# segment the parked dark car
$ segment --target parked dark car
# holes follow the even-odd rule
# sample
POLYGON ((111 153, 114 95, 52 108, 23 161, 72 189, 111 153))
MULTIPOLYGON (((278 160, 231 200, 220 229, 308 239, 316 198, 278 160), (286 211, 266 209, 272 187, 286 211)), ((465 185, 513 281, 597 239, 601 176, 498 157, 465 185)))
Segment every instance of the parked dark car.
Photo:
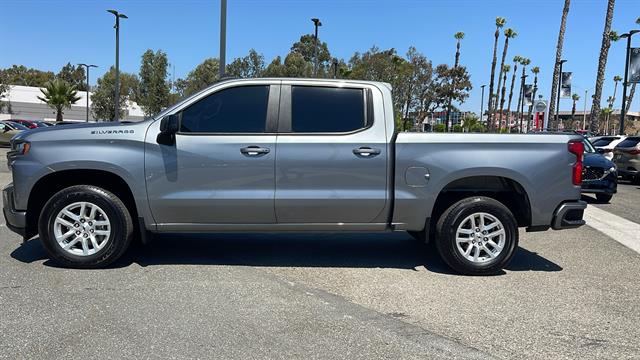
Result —
POLYGON ((599 202, 608 203, 613 196, 617 191, 617 171, 614 163, 606 158, 601 152, 597 151, 589 141, 585 139, 584 144, 583 177, 582 182, 582 193, 594 194, 599 202))
POLYGON ((633 181, 635 183, 640 184, 640 136, 630 136, 616 146, 614 150, 614 156, 613 160, 617 166, 619 175, 624 179, 633 181))
POLYGON ((33 120, 13 119, 9 121, 13 122, 18 123, 30 129, 31 129, 50 126, 50 125, 43 121, 33 120))

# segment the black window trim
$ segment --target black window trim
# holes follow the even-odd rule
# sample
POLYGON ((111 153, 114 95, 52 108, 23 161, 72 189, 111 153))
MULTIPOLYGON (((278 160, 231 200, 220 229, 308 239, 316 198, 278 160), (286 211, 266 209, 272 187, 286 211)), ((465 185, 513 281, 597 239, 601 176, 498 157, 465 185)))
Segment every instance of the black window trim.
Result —
POLYGON ((278 135, 285 135, 318 136, 345 135, 350 135, 362 132, 370 129, 373 125, 375 121, 374 116, 372 91, 369 87, 351 86, 343 86, 321 85, 321 86, 309 84, 282 84, 280 94, 281 98, 280 103, 280 116, 278 122, 278 135), (363 101, 365 126, 358 129, 346 132, 292 132, 292 102, 291 91, 293 86, 300 87, 309 87, 338 88, 360 90, 363 92, 363 101))
POLYGON ((217 91, 212 92, 192 103, 182 108, 178 111, 179 123, 177 135, 192 136, 253 136, 268 135, 272 136, 277 135, 279 113, 280 107, 280 102, 281 84, 239 84, 236 86, 230 86, 222 88, 217 91), (228 89, 242 87, 252 87, 255 86, 268 86, 269 88, 266 117, 265 122, 265 132, 186 132, 180 131, 181 127, 183 111, 212 95, 228 89))

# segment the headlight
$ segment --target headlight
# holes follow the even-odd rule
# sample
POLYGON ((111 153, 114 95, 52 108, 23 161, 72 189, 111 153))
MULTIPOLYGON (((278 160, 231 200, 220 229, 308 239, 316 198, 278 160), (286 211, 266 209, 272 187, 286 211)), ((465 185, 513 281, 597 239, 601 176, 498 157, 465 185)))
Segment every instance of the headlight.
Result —
POLYGON ((23 141, 21 142, 13 142, 12 145, 12 152, 15 154, 25 155, 29 152, 30 148, 31 147, 29 142, 23 141))
POLYGON ((617 170, 615 166, 612 166, 609 170, 609 172, 616 172, 616 170, 617 170))

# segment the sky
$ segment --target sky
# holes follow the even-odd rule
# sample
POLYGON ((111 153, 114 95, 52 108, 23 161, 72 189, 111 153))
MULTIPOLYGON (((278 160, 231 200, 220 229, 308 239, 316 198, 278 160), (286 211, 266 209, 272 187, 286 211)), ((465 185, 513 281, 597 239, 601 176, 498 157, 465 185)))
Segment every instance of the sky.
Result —
MULTIPOLYGON (((312 17, 320 18, 323 24, 319 31, 319 38, 327 43, 333 56, 347 60, 357 51, 363 52, 375 45, 382 49, 393 48, 403 55, 413 45, 435 64, 453 64, 455 50, 454 33, 461 31, 465 33, 461 51, 461 64, 467 67, 474 87, 468 100, 459 107, 464 110, 480 112, 481 85, 489 82, 496 16, 506 17, 507 25, 517 31, 518 36, 510 42, 507 60, 518 54, 531 59, 531 66, 540 66, 539 88, 544 98, 549 98, 556 44, 564 0, 261 0, 228 0, 227 37, 227 61, 243 56, 252 48, 263 54, 267 64, 277 55, 284 56, 301 35, 313 32, 312 17)), ((160 49, 167 53, 170 62, 169 77, 182 78, 205 59, 219 55, 220 0, 0 0, 0 67, 4 68, 16 64, 57 72, 66 63, 93 63, 100 67, 91 71, 91 84, 115 62, 114 18, 106 9, 116 9, 130 17, 121 21, 120 46, 120 71, 138 73, 142 53, 147 49, 160 49)), ((582 109, 585 89, 589 91, 589 100, 593 92, 607 0, 573 0, 568 17, 563 56, 567 61, 563 70, 573 72, 573 92, 581 96, 577 109, 582 109)), ((637 26, 634 20, 640 16, 640 0, 617 0, 612 28, 621 34, 637 26)), ((613 93, 613 77, 624 73, 625 40, 611 44, 602 101, 613 93)), ((571 99, 562 99, 560 110, 571 110, 571 99)), ((640 111, 640 96, 636 96, 631 111, 640 111)), ((619 87, 615 108, 620 108, 621 92, 619 87)), ((633 46, 640 47, 640 34, 635 37, 633 46)))

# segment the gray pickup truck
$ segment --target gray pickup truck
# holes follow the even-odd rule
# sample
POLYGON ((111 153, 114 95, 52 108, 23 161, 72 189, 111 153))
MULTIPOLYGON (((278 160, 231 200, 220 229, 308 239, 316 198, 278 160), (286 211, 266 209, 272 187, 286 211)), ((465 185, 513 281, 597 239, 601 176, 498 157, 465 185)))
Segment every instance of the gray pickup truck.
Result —
POLYGON ((86 268, 107 266, 123 254, 134 237, 147 241, 154 233, 200 232, 283 232, 406 231, 421 241, 432 241, 446 264, 463 274, 489 274, 506 266, 517 248, 519 226, 531 231, 572 228, 584 225, 582 218, 586 204, 580 201, 583 145, 578 135, 519 135, 396 133, 391 88, 385 83, 358 81, 294 79, 253 79, 222 81, 140 123, 111 123, 71 125, 25 131, 12 140, 8 160, 14 181, 3 189, 3 210, 8 227, 28 240, 38 234, 51 258, 65 266, 86 268))

